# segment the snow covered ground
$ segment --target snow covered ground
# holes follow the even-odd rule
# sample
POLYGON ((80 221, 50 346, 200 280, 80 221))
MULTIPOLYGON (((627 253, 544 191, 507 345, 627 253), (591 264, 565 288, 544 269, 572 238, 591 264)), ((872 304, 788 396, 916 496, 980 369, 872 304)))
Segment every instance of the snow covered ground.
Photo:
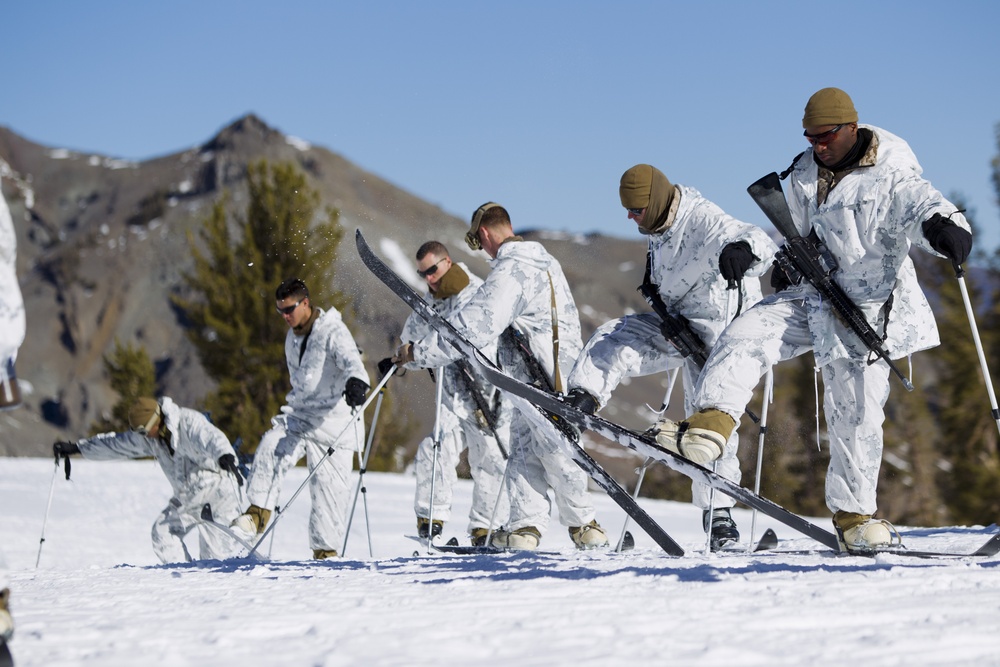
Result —
MULTIPOLYGON (((682 558, 667 557, 633 527, 638 547, 627 554, 575 552, 564 529, 554 523, 541 544, 546 553, 513 553, 496 556, 425 555, 420 544, 403 536, 414 532, 411 477, 370 473, 366 478, 373 556, 369 556, 364 507, 359 501, 346 558, 331 562, 310 562, 305 530, 308 494, 301 495, 276 529, 271 562, 232 561, 159 566, 149 546, 149 527, 170 494, 155 462, 74 462, 72 482, 57 477, 39 567, 34 568, 53 469, 52 460, 0 458, 0 584, 10 585, 16 629, 11 646, 17 667, 76 665, 456 665, 475 664, 560 665, 1000 665, 1000 559, 932 561, 885 555, 876 559, 822 555, 703 555, 699 511, 681 503, 646 501, 642 503, 690 553, 682 558)), ((998 529, 994 527, 904 528, 903 535, 910 548, 974 550, 998 529)), ((595 493, 601 523, 617 538, 625 517, 605 495, 595 493)), ((447 534, 463 534, 471 486, 462 481, 447 534)), ((761 518, 757 531, 773 526, 787 548, 809 548, 811 541, 761 518)), ((287 499, 305 476, 297 468, 284 486, 287 499)), ((736 513, 745 536, 750 530, 750 512, 736 513)))

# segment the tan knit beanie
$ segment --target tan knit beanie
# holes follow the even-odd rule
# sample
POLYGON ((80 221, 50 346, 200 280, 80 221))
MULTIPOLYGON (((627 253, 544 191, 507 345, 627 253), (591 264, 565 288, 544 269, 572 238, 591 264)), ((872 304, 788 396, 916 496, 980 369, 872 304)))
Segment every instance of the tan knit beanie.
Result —
POLYGON ((858 115, 850 96, 842 90, 833 87, 821 89, 812 95, 806 105, 802 122, 803 128, 858 122, 858 115))

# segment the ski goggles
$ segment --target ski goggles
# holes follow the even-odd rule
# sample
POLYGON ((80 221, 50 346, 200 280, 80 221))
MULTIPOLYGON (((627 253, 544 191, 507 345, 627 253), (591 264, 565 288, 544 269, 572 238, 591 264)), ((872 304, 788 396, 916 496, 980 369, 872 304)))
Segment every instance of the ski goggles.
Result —
POLYGON ((482 219, 486 211, 500 205, 493 202, 488 202, 477 209, 473 216, 470 229, 465 236, 466 244, 473 250, 481 250, 482 246, 478 234, 482 219))
POLYGON ((141 436, 149 436, 150 432, 156 428, 160 421, 161 417, 159 408, 156 410, 145 424, 136 426, 133 430, 141 436))
POLYGON ((830 130, 818 134, 812 135, 809 134, 805 131, 803 131, 803 135, 811 145, 818 144, 826 144, 833 140, 840 129, 842 129, 846 123, 843 123, 838 125, 830 130))

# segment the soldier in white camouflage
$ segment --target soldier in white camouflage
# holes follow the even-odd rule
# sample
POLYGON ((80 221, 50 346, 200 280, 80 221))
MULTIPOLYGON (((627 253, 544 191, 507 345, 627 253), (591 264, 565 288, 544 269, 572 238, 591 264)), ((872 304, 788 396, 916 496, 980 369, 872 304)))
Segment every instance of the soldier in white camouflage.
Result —
POLYGON ((16 273, 16 234, 10 211, 0 189, 0 410, 14 409, 21 404, 21 394, 17 381, 15 370, 15 362, 18 350, 25 338, 26 329, 25 308, 16 273))
POLYGON ((257 447, 248 482, 247 496, 251 506, 231 524, 250 539, 263 532, 275 507, 285 474, 305 454, 308 466, 314 473, 308 482, 312 502, 308 530, 313 559, 336 558, 344 539, 350 500, 350 478, 354 453, 359 450, 364 440, 363 415, 357 410, 365 401, 369 387, 368 375, 353 337, 335 308, 325 309, 312 305, 307 286, 297 277, 282 282, 275 291, 276 309, 288 326, 284 348, 291 386, 284 405, 257 447), (331 447, 334 451, 318 466, 331 447))
MULTIPOLYGON (((482 378, 474 363, 458 360, 441 369, 443 386, 442 399, 438 414, 440 441, 437 457, 436 475, 432 474, 434 438, 431 434, 419 443, 415 460, 416 486, 414 502, 419 537, 437 536, 450 517, 453 494, 461 452, 467 448, 473 489, 468 528, 470 540, 474 546, 484 546, 491 528, 505 524, 508 518, 507 496, 501 490, 505 461, 502 453, 509 445, 510 411, 496 389, 482 378), (434 496, 431 507, 432 479, 434 496)), ((438 241, 427 241, 416 251, 417 273, 427 282, 431 308, 454 324, 454 315, 470 302, 483 282, 463 263, 453 261, 446 246, 438 241)), ((412 313, 404 324, 400 337, 402 341, 420 340, 433 330, 421 317, 412 313)), ((487 357, 495 361, 497 357, 495 341, 481 350, 487 357)), ((384 374, 392 364, 391 359, 383 359, 378 368, 384 374)))
POLYGON ((173 496, 152 526, 151 535, 154 552, 163 563, 193 561, 183 537, 194 527, 199 531, 199 559, 225 559, 236 555, 239 546, 223 532, 201 522, 203 506, 209 505, 214 519, 227 522, 239 514, 242 480, 234 450, 225 434, 201 412, 179 406, 169 397, 140 397, 130 406, 128 416, 130 430, 118 433, 108 432, 74 442, 61 441, 53 444, 56 459, 78 453, 86 459, 99 460, 134 459, 154 457, 172 487, 173 496))
MULTIPOLYGON (((492 257, 491 271, 472 299, 453 318, 459 331, 479 349, 498 342, 500 362, 504 370, 518 379, 561 392, 563 379, 572 366, 582 346, 578 311, 559 263, 538 242, 529 242, 514 234, 508 211, 491 201, 475 211, 466 239, 471 248, 484 250, 492 257)), ((513 409, 507 488, 510 496, 510 520, 506 530, 494 534, 493 545, 507 548, 536 549, 548 523, 550 504, 547 492, 552 488, 561 523, 567 526, 573 542, 581 549, 607 546, 607 536, 599 525, 587 490, 588 478, 562 447, 570 446, 546 435, 545 425, 537 423, 537 410, 529 414, 513 409)), ((400 346, 393 362, 418 367, 439 367, 461 355, 432 331, 425 338, 400 346)))
MULTIPOLYGON (((812 95, 806 106, 802 124, 810 148, 798 156, 783 176, 789 178, 788 206, 799 233, 821 242, 838 269, 832 276, 883 339, 890 359, 898 359, 939 344, 938 332, 931 308, 919 285, 909 251, 912 245, 962 264, 971 252, 972 238, 965 216, 921 175, 921 167, 906 141, 880 128, 860 123, 852 99, 842 90, 827 87, 812 95)), ((699 381, 692 413, 677 442, 682 454, 696 452, 704 461, 718 456, 739 419, 759 378, 775 363, 812 351, 823 377, 824 399, 831 458, 826 479, 826 502, 843 549, 868 550, 898 542, 898 534, 887 521, 873 518, 877 508, 876 491, 883 446, 884 407, 890 389, 888 364, 882 359, 869 364, 869 351, 843 323, 813 285, 774 266, 771 283, 778 291, 747 311, 728 328, 714 348, 699 381)), ((677 424, 663 423, 660 436, 669 441, 678 433, 677 424)))
MULTIPOLYGON (((620 179, 620 202, 643 235, 648 237, 647 269, 644 281, 657 292, 670 315, 685 318, 704 346, 704 354, 711 350, 725 327, 746 308, 761 300, 759 278, 770 266, 777 247, 761 228, 736 220, 691 187, 672 184, 660 170, 648 164, 638 164, 627 170, 620 179)), ((568 378, 569 398, 576 407, 592 413, 606 405, 623 378, 640 376, 682 368, 686 414, 692 410, 691 396, 701 369, 696 355, 685 356, 672 342, 669 327, 656 312, 644 312, 613 320, 599 327, 583 350, 568 378)), ((740 538, 730 510, 736 501, 722 494, 711 495, 710 486, 696 482, 692 484, 693 503, 703 510, 704 527, 712 532, 711 547, 716 550, 740 538), (710 506, 715 509, 709 521, 708 513, 710 506)), ((737 454, 738 436, 734 429, 715 470, 737 484, 741 477, 737 454)))

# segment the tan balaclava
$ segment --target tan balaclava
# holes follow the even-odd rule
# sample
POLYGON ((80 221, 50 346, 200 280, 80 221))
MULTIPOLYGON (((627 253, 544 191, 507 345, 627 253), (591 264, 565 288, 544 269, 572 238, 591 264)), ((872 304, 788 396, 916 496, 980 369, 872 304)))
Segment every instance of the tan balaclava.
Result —
POLYGON ((435 299, 442 300, 458 294, 469 285, 470 281, 469 276, 459 264, 453 262, 448 270, 442 277, 438 283, 437 288, 431 293, 435 299))
POLYGON ((639 231, 644 234, 655 234, 665 228, 669 211, 676 189, 666 176, 653 166, 646 164, 639 164, 627 170, 621 178, 619 191, 622 207, 635 209, 646 208, 642 223, 639 227, 639 231))

